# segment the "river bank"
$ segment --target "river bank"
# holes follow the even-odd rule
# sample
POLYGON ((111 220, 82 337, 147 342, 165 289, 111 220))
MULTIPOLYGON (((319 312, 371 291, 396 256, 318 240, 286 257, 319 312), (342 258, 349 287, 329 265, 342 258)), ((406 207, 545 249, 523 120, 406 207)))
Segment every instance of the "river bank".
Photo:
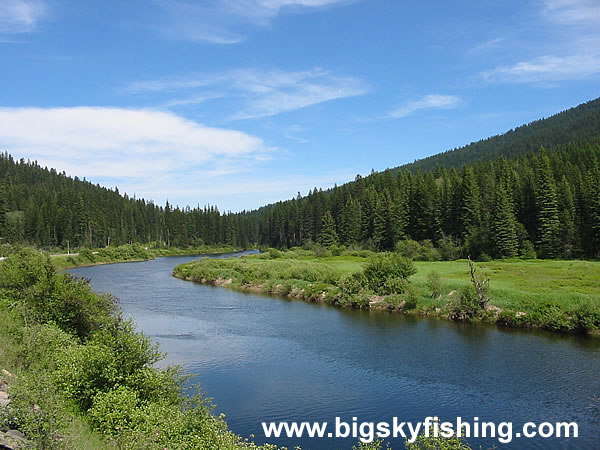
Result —
POLYGON ((176 248, 172 247, 162 248, 153 248, 135 244, 133 245, 126 245, 97 249, 82 249, 78 252, 71 254, 51 255, 53 264, 59 269, 68 269, 72 268, 98 265, 151 260, 157 257, 168 256, 207 255, 217 255, 241 251, 241 249, 228 246, 206 246, 191 248, 176 248))
POLYGON ((240 259, 202 260, 181 265, 175 268, 173 275, 181 279, 257 293, 280 296, 342 307, 387 311, 405 314, 485 322, 507 327, 540 328, 563 333, 599 335, 600 318, 600 263, 587 261, 526 260, 506 260, 476 263, 482 277, 490 278, 489 303, 479 311, 464 299, 465 291, 472 283, 467 260, 449 261, 414 262, 415 272, 408 285, 385 294, 352 284, 373 255, 369 252, 347 252, 342 255, 319 258, 309 251, 296 250, 285 252, 269 252, 261 255, 247 256, 240 259))
POLYGON ((130 321, 124 319, 113 297, 94 293, 85 279, 73 279, 69 274, 58 272, 48 256, 29 249, 0 262, 0 312, 3 322, 0 332, 0 443, 7 448, 170 448, 277 449, 272 445, 259 446, 229 431, 223 417, 212 415, 210 403, 198 392, 186 392, 180 369, 176 367, 159 368, 154 365, 165 356, 150 339, 138 332, 130 321))

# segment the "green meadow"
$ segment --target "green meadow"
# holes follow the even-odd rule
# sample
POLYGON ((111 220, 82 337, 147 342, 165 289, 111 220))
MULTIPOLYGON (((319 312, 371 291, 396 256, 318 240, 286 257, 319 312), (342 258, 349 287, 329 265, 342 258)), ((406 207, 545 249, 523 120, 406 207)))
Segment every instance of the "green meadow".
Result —
MULTIPOLYGON (((373 256, 369 251, 346 251, 337 256, 317 256, 314 251, 297 249, 285 252, 272 250, 262 254, 233 259, 205 259, 178 266, 173 275, 184 279, 250 291, 328 303, 338 306, 366 309, 385 309, 400 313, 451 317, 451 307, 456 308, 457 300, 472 283, 467 260, 445 261, 414 261, 414 273, 407 278, 407 286, 383 293, 372 291, 367 288, 350 290, 345 287, 363 271, 373 256), (432 286, 432 277, 436 279, 436 286, 432 286)), ((469 320, 497 323, 504 326, 543 328, 570 333, 586 332, 595 334, 600 326, 600 262, 573 260, 522 260, 514 259, 474 263, 481 279, 489 279, 489 303, 485 309, 469 316, 469 320)))

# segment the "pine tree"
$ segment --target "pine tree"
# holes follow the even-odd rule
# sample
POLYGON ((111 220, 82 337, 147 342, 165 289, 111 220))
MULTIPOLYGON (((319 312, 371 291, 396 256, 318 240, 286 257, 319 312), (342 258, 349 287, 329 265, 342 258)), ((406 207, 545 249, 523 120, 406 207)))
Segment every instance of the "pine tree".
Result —
POLYGON ((508 257, 508 258, 516 256, 517 250, 516 222, 508 194, 503 186, 499 186, 496 191, 496 196, 495 205, 492 223, 492 234, 495 256, 501 258, 508 257))
POLYGON ((374 225, 374 231, 373 238, 378 249, 382 251, 389 251, 394 249, 395 243, 394 237, 395 231, 393 226, 392 203, 390 195, 387 189, 386 189, 381 197, 377 201, 375 210, 374 225))
POLYGON ((600 169, 597 162, 588 172, 586 178, 586 200, 588 213, 587 216, 587 227, 589 231, 590 240, 589 245, 589 255, 595 257, 600 257, 600 169))
POLYGON ((325 247, 329 247, 338 244, 338 235, 337 235, 335 222, 332 215, 330 211, 327 211, 323 216, 321 227, 320 231, 317 238, 317 242, 325 247))
POLYGON ((577 247, 579 247, 577 243, 575 220, 575 210, 573 194, 566 177, 563 175, 558 191, 559 218, 560 222, 560 234, 562 253, 565 258, 571 258, 578 251, 577 247))
POLYGON ((543 147, 542 147, 538 156, 538 164, 536 178, 536 187, 535 192, 536 196, 538 235, 538 243, 539 253, 542 258, 556 258, 559 254, 559 249, 560 235, 559 237, 560 225, 558 211, 558 206, 555 182, 553 176, 549 159, 543 147))
POLYGON ((359 202, 351 197, 349 197, 342 210, 341 217, 341 223, 340 225, 342 242, 347 245, 356 244, 360 241, 361 233, 361 210, 359 202))
POLYGON ((465 167, 462 172, 462 177, 460 189, 460 210, 459 215, 461 234, 465 240, 468 236, 476 233, 480 225, 481 217, 481 207, 479 195, 479 189, 473 168, 469 167, 465 167))

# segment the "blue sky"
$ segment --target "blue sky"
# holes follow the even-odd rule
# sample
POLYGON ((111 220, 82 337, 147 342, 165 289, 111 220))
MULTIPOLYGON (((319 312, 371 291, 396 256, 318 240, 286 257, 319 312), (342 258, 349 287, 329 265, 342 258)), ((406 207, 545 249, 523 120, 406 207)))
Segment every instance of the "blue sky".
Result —
POLYGON ((471 1, 319 0, 138 0, 97 2, 89 0, 0 0, 0 149, 88 179, 136 196, 180 205, 215 204, 223 210, 249 209, 306 192, 314 186, 325 188, 351 180, 357 175, 392 167, 494 135, 600 96, 600 2, 596 0, 471 1))

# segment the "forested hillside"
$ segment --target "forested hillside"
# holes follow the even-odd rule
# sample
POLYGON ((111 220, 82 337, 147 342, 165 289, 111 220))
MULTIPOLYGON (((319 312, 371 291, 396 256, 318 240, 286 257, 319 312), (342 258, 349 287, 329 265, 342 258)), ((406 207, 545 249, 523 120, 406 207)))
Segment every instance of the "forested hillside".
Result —
POLYGON ((8 153, 0 154, 0 236, 3 242, 17 243, 26 242, 44 247, 65 246, 69 240, 71 248, 79 246, 99 247, 129 243, 161 242, 169 246, 182 246, 227 243, 238 246, 243 246, 256 240, 256 231, 252 226, 254 222, 247 219, 244 214, 221 214, 216 207, 211 206, 183 209, 169 205, 161 207, 141 199, 132 198, 110 189, 58 173, 53 169, 47 170, 36 163, 23 160, 15 161, 8 153))
POLYGON ((460 148, 451 150, 418 160, 412 163, 404 165, 396 169, 421 170, 435 170, 436 167, 457 168, 480 161, 494 159, 499 157, 512 158, 530 151, 537 151, 542 146, 548 149, 563 145, 582 142, 600 137, 600 98, 599 98, 562 112, 545 119, 541 119, 516 128, 505 133, 475 142, 460 148))
POLYGON ((119 192, 42 168, 36 162, 16 161, 7 153, 0 155, 0 243, 27 243, 45 247, 100 247, 133 242, 185 247, 203 244, 227 244, 240 247, 257 244, 275 247, 291 247, 317 243, 325 247, 341 244, 362 246, 378 250, 398 250, 431 259, 467 256, 567 258, 600 256, 600 137, 593 138, 600 130, 600 99, 540 121, 503 136, 487 140, 469 160, 483 160, 462 166, 462 156, 474 150, 466 148, 429 158, 439 162, 432 171, 413 166, 375 173, 325 192, 315 188, 306 196, 266 206, 255 211, 221 214, 216 207, 178 208, 157 206, 144 200, 122 196, 119 192))
POLYGON ((495 257, 536 256, 548 258, 563 257, 600 257, 600 140, 583 145, 570 145, 535 154, 531 152, 512 160, 502 158, 456 169, 439 168, 434 171, 387 171, 370 175, 327 192, 314 190, 306 197, 278 203, 260 211, 260 241, 274 247, 292 247, 314 240, 325 246, 340 243, 347 245, 363 243, 380 250, 392 250, 400 246, 415 245, 405 240, 425 241, 425 246, 436 245, 448 259, 459 256, 488 254, 495 257))

